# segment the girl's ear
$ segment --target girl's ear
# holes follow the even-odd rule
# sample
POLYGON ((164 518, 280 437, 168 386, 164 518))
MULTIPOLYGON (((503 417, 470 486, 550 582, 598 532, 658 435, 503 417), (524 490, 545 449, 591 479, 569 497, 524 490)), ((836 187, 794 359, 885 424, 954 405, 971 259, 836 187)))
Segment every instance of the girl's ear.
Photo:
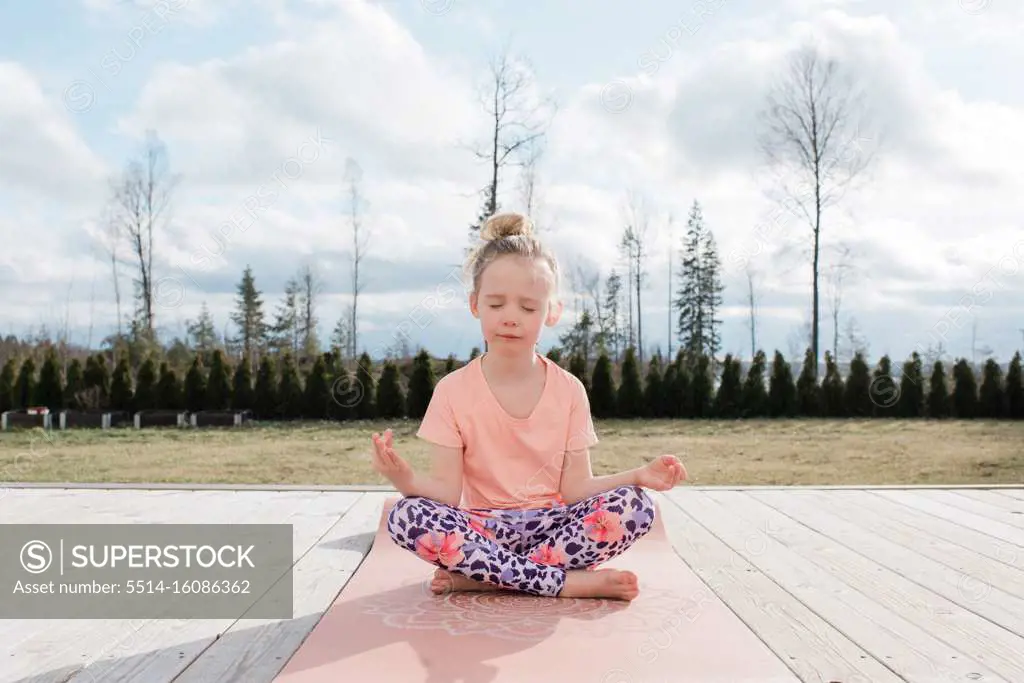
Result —
POLYGON ((478 296, 476 292, 474 292, 469 295, 469 304, 472 315, 476 318, 479 318, 478 301, 478 296))
POLYGON ((548 326, 551 327, 557 324, 563 311, 563 303, 559 300, 554 302, 550 305, 548 314, 544 323, 548 326))

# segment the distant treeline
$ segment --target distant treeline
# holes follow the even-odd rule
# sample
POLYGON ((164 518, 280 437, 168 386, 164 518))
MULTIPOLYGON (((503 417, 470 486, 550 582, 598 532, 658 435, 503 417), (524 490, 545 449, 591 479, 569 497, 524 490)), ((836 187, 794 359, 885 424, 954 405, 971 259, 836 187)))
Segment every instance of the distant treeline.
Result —
MULTIPOLYGON (((565 358, 558 348, 546 354, 584 382, 595 418, 894 417, 1024 419, 1021 354, 1017 351, 1005 372, 993 358, 985 361, 979 377, 967 359, 958 359, 950 368, 939 359, 928 369, 916 352, 896 371, 889 356, 883 356, 872 369, 858 352, 844 376, 828 351, 825 355, 826 372, 818 381, 810 348, 798 377, 778 350, 769 367, 765 353, 760 351, 746 368, 730 354, 717 363, 705 355, 692 357, 681 350, 670 362, 656 354, 643 370, 632 347, 617 365, 604 350, 590 364, 579 353, 565 358)), ((84 358, 63 359, 52 344, 24 356, 9 358, 0 370, 0 412, 33 407, 94 411, 185 410, 250 410, 256 420, 332 420, 418 418, 423 415, 438 378, 465 364, 452 356, 438 360, 422 350, 412 358, 373 359, 365 352, 353 363, 345 363, 337 350, 297 361, 290 352, 263 355, 256 364, 230 357, 221 350, 194 353, 186 369, 151 354, 134 368, 126 354, 92 353, 84 358)), ((473 348, 470 361, 480 353, 473 348)))

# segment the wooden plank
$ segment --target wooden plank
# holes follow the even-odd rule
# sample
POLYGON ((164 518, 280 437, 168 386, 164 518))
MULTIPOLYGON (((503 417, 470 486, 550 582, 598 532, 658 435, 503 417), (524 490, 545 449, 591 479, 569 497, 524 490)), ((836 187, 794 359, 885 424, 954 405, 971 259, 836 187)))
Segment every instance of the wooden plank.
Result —
POLYGON ((872 490, 871 494, 929 513, 936 517, 950 521, 965 527, 994 537, 1024 548, 1024 530, 1002 522, 971 512, 954 508, 937 501, 930 499, 920 491, 886 491, 872 490))
POLYGON ((1024 552, 1017 546, 994 537, 959 525, 950 520, 938 517, 915 508, 905 506, 895 501, 873 495, 868 490, 843 492, 844 500, 848 500, 855 509, 868 510, 882 516, 896 524, 912 529, 914 534, 927 538, 939 538, 963 547, 983 557, 988 564, 1000 564, 1024 571, 1024 552))
POLYGON ((1018 515, 1024 516, 1024 499, 1019 499, 1003 495, 998 491, 994 490, 980 489, 975 490, 967 489, 962 489, 954 492, 959 496, 965 497, 980 501, 1007 511, 1019 513, 1018 515))
POLYGON ((271 683, 340 593, 367 554, 380 521, 383 502, 393 494, 384 492, 366 493, 309 551, 295 566, 295 613, 300 616, 294 619, 277 621, 241 619, 175 679, 175 683, 205 683, 212 680, 221 683, 271 683))
MULTIPOLYGON (((41 622, 34 620, 18 620, 33 627, 31 633, 12 646, 17 658, 4 658, 10 665, 3 667, 3 682, 31 674, 39 674, 33 683, 53 681, 65 682, 83 668, 114 658, 137 656, 150 646, 153 635, 175 624, 200 623, 192 620, 112 619, 81 620, 70 619, 41 622)), ((133 516, 155 523, 201 523, 274 522, 293 508, 304 504, 318 494, 258 492, 160 492, 148 507, 143 492, 115 492, 103 500, 102 513, 83 515, 88 522, 118 521, 117 503, 133 506, 133 516)))
MULTIPOLYGON (((987 539, 988 537, 957 526, 950 522, 928 518, 936 522, 936 527, 923 530, 908 523, 902 513, 913 511, 896 507, 896 515, 883 499, 868 496, 866 502, 862 491, 829 492, 809 491, 800 493, 800 501, 807 499, 809 505, 852 523, 872 534, 948 566, 963 574, 957 587, 972 595, 988 591, 988 587, 996 586, 1018 598, 1024 598, 1024 553, 1012 552, 1015 546, 1005 546, 1013 553, 1000 555, 1001 549, 990 550, 987 554, 963 543, 964 539, 950 539, 948 531, 951 527, 975 538, 987 539)), ((764 498, 768 502, 774 499, 764 498)))
MULTIPOLYGON (((122 649, 93 663, 70 679, 68 683, 86 683, 96 680, 107 680, 149 682, 171 681, 196 657, 200 656, 212 642, 236 623, 237 618, 151 620, 142 625, 132 636, 138 645, 122 649)), ((298 505, 267 504, 257 518, 250 514, 235 521, 246 523, 280 523, 293 525, 293 561, 301 557, 317 537, 336 522, 364 494, 309 492, 296 498, 294 493, 261 492, 266 495, 287 500, 295 500, 298 505)), ((221 495, 232 496, 252 496, 254 492, 235 492, 221 495)))
POLYGON ((990 489, 995 493, 1012 498, 1016 500, 1024 500, 1024 488, 1012 488, 1010 489, 990 489))
POLYGON ((1024 501, 1014 502, 1004 497, 985 491, 936 491, 918 492, 925 498, 949 505, 955 508, 973 513, 1020 528, 1024 528, 1024 501))
POLYGON ((779 541, 856 590, 868 595, 928 633, 986 664, 1010 681, 1024 681, 1024 599, 1007 593, 996 586, 986 585, 943 563, 921 555, 868 529, 833 514, 831 504, 810 493, 752 492, 723 493, 711 496, 746 519, 766 519, 779 541))
MULTIPOLYGON (((714 497, 727 492, 692 491, 682 502, 686 511, 749 561, 754 568, 764 573, 851 640, 884 662, 891 670, 911 683, 933 683, 937 680, 974 680, 980 675, 984 681, 1010 683, 990 668, 905 618, 883 602, 884 597, 852 587, 776 538, 776 530, 767 517, 753 520, 737 516, 735 510, 718 502, 714 497)), ((816 552, 827 553, 834 544, 827 544, 816 552)), ((748 491, 736 495, 749 495, 748 491)))
MULTIPOLYGON (((187 505, 181 497, 189 495, 176 492, 108 492, 100 491, 70 492, 60 506, 49 505, 48 496, 65 492, 37 491, 19 503, 17 520, 4 519, 4 523, 117 523, 147 520, 158 522, 190 520, 182 517, 183 510, 194 512, 196 522, 201 519, 200 512, 209 507, 204 501, 213 501, 218 495, 214 492, 203 492, 194 505, 187 505)), ((45 662, 59 663, 69 661, 79 665, 91 655, 86 646, 98 637, 105 637, 108 645, 119 633, 123 638, 128 620, 53 620, 19 619, 0 622, 0 655, 11 665, 5 669, 5 674, 15 667, 16 663, 24 659, 29 667, 46 667, 45 662)))
MULTIPOLYGON (((762 545, 754 529, 746 538, 741 548, 735 549, 718 537, 688 511, 696 504, 686 489, 677 489, 665 494, 658 494, 659 512, 663 515, 667 533, 677 553, 708 586, 708 595, 712 592, 730 607, 767 646, 780 657, 801 680, 806 682, 841 681, 852 683, 898 683, 903 680, 865 650, 770 578, 756 569, 744 555, 762 545)), ((699 605, 706 597, 702 595, 692 597, 699 605)))

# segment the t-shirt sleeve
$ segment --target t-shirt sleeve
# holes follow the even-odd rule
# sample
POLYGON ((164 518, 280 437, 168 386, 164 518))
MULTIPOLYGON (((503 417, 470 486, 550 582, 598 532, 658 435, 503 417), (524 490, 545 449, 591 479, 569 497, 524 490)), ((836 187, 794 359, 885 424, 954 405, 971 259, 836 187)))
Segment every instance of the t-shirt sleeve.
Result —
POLYGON ((462 448, 464 443, 452 403, 450 382, 442 380, 437 383, 417 433, 417 437, 442 446, 462 448))
POLYGON ((595 445, 599 442, 593 422, 590 406, 589 398, 582 383, 577 380, 572 382, 573 390, 573 398, 571 402, 569 421, 569 429, 567 437, 566 452, 590 447, 595 445))

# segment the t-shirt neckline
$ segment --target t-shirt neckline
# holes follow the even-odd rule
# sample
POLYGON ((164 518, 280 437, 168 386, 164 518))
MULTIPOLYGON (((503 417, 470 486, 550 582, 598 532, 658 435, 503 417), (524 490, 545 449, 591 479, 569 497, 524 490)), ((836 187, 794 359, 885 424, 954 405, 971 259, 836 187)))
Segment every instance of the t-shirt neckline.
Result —
POLYGON ((537 416, 551 389, 552 374, 550 365, 551 361, 535 351, 535 357, 540 359, 545 371, 545 382, 540 397, 528 417, 517 417, 510 414, 502 405, 491 388, 483 371, 482 362, 486 352, 476 359, 478 380, 483 384, 484 390, 489 400, 502 416, 506 420, 517 423, 527 423, 537 416))

